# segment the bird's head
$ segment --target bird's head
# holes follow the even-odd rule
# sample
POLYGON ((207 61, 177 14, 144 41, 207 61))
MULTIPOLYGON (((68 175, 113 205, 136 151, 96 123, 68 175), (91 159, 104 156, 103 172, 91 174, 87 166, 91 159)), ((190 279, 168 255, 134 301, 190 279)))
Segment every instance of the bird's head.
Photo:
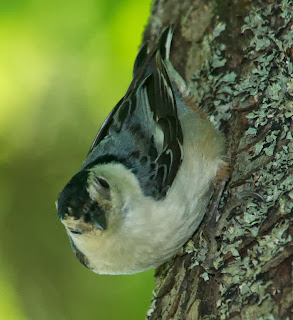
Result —
MULTIPOLYGON (((109 216, 113 210, 113 192, 110 183, 103 175, 101 170, 99 170, 101 166, 97 166, 90 169, 84 169, 76 174, 68 183, 60 194, 57 203, 58 214, 62 222, 70 235, 78 235, 86 233, 93 230, 99 230, 102 232, 107 230, 109 226, 109 216)), ((114 197, 116 201, 118 197, 114 197)))

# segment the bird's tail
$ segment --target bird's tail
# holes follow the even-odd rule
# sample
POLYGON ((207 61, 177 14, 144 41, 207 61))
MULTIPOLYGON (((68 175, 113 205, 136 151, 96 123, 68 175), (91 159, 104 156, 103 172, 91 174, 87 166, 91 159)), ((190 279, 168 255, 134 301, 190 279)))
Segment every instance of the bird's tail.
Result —
POLYGON ((140 67, 143 66, 147 59, 149 57, 156 53, 158 50, 160 53, 161 57, 163 61, 169 60, 170 53, 170 49, 173 35, 174 28, 173 25, 169 25, 163 32, 156 47, 151 50, 150 51, 149 43, 145 43, 140 50, 137 55, 134 64, 133 71, 133 75, 135 75, 140 67))
POLYGON ((167 60, 169 60, 170 54, 170 49, 174 31, 174 27, 173 25, 169 25, 164 31, 161 36, 159 42, 159 49, 161 56, 164 61, 167 60))

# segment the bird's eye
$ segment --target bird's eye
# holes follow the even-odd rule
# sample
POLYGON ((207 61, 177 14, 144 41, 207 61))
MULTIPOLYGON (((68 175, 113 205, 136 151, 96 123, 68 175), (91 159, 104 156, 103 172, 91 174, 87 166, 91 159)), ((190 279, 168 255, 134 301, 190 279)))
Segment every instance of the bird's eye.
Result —
POLYGON ((96 179, 97 181, 103 188, 107 189, 111 188, 110 187, 107 181, 104 179, 100 177, 97 177, 96 179))

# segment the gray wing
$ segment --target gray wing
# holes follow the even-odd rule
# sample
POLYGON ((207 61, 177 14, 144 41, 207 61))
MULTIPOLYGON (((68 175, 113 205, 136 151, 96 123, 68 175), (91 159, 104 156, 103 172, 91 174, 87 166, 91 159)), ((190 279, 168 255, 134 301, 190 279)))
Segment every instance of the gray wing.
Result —
POLYGON ((136 175, 145 195, 158 199, 162 199, 172 184, 182 161, 182 149, 183 139, 181 127, 177 114, 177 106, 172 85, 163 61, 166 54, 165 42, 172 31, 169 27, 162 35, 158 48, 147 54, 144 46, 143 53, 136 61, 134 71, 134 78, 126 94, 114 108, 100 129, 93 143, 88 156, 82 168, 88 168, 100 163, 115 162, 122 163, 136 175))

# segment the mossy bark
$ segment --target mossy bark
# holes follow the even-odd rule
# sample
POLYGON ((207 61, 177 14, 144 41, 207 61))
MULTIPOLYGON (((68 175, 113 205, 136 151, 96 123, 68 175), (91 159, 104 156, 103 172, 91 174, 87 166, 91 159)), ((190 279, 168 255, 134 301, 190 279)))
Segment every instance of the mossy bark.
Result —
POLYGON ((292 237, 293 179, 292 173, 293 157, 292 123, 293 113, 293 1, 242 1, 156 0, 153 5, 152 14, 145 32, 145 40, 154 41, 158 33, 169 24, 175 24, 175 32, 172 46, 171 61, 190 86, 197 105, 208 113, 212 122, 224 132, 227 140, 227 156, 232 170, 218 206, 218 222, 213 231, 206 218, 191 240, 185 246, 180 254, 167 264, 159 268, 156 273, 157 284, 151 307, 146 316, 150 319, 293 319, 293 285, 292 281, 293 247, 292 237), (259 193, 265 201, 252 197, 247 201, 237 202, 237 195, 248 191, 259 193), (207 236, 214 232, 217 246, 212 245, 207 236))

